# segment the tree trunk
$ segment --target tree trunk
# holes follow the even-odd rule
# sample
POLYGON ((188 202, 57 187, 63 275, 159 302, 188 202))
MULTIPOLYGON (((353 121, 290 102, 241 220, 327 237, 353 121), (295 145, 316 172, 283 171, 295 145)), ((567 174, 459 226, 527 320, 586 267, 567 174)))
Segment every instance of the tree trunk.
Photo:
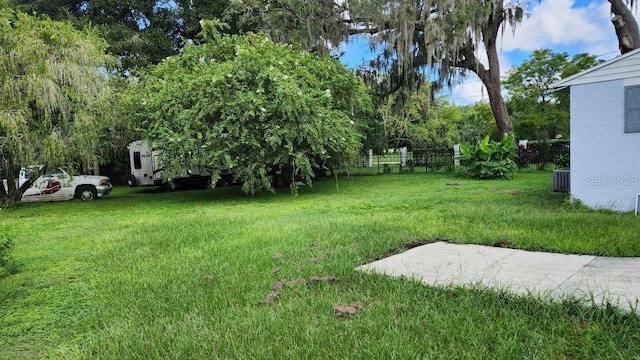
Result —
POLYGON ((485 86, 488 94, 490 103, 497 127, 499 136, 502 137, 513 134, 513 127, 509 118, 505 102, 501 92, 501 84, 499 60, 497 50, 497 39, 504 19, 503 10, 503 1, 495 3, 496 8, 494 10, 491 24, 483 33, 483 41, 485 45, 489 68, 487 69, 478 62, 476 74, 478 75, 485 86))
POLYGON ((617 37, 618 37, 619 47, 621 54, 624 54, 635 49, 640 48, 640 33, 638 24, 631 10, 626 5, 624 0, 609 0, 611 7, 611 12, 615 15, 611 20, 614 26, 617 37))
MULTIPOLYGON (((1 208, 6 204, 8 199, 8 195, 4 185, 4 181, 6 180, 0 179, 0 208, 1 208)), ((7 182, 8 184, 8 179, 7 182)))
MULTIPOLYGON (((513 127, 509 118, 505 102, 501 92, 501 84, 490 79, 483 82, 487 90, 491 107, 496 123, 498 129, 498 133, 501 138, 504 136, 513 134, 513 127)), ((490 67, 490 73, 492 72, 490 67)))
POLYGON ((499 135, 502 136, 513 134, 513 127, 509 118, 505 102, 501 92, 501 84, 499 63, 498 59, 496 46, 494 41, 493 45, 490 43, 486 45, 487 55, 488 55, 489 69, 485 68, 483 64, 478 61, 472 53, 466 52, 464 61, 456 65, 476 73, 486 88, 499 135))
POLYGON ((6 164, 7 180, 6 178, 7 186, 5 190, 4 184, 0 184, 1 189, 0 192, 0 205, 4 207, 7 206, 11 206, 11 204, 17 204, 21 199, 22 195, 24 191, 20 192, 20 189, 16 185, 17 180, 14 173, 15 165, 12 159, 11 154, 9 154, 5 163, 6 164))

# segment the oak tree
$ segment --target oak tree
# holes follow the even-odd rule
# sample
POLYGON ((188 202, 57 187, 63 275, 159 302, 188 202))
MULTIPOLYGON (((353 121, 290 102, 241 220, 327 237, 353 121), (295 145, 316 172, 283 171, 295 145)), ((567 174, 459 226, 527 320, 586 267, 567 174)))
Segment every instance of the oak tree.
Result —
MULTIPOLYGON (((327 1, 275 0, 267 3, 257 0, 240 0, 250 16, 262 15, 264 30, 280 41, 303 43, 310 49, 327 51, 356 34, 369 36, 375 49, 382 49, 380 55, 372 64, 376 69, 387 73, 389 80, 382 92, 391 93, 403 88, 413 89, 424 77, 424 73, 430 71, 433 75, 431 81, 441 85, 450 85, 458 78, 470 72, 475 73, 486 87, 493 114, 500 134, 512 134, 513 130, 501 92, 500 67, 498 56, 498 40, 509 26, 513 29, 523 18, 527 4, 519 1, 489 0, 475 0, 399 1, 377 0, 342 2, 327 1), (483 64, 481 58, 486 58, 487 65, 483 64)), ((373 85, 381 86, 377 72, 371 72, 373 85)))

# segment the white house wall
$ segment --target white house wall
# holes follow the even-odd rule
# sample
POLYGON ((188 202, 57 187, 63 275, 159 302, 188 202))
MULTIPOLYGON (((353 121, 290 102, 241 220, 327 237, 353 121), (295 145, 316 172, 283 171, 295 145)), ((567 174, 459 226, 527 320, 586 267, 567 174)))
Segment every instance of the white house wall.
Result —
POLYGON ((640 84, 640 76, 632 78, 584 84, 575 84, 571 86, 571 190, 573 197, 580 200, 587 206, 599 208, 607 208, 623 211, 629 211, 635 208, 636 194, 640 192, 640 133, 624 133, 624 86, 640 84))

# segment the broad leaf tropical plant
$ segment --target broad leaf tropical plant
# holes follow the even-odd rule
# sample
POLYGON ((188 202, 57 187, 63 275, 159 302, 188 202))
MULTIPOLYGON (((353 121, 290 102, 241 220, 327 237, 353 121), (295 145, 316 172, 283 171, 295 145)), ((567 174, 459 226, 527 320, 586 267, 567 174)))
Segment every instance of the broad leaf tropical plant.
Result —
POLYGON ((469 167, 469 175, 474 178, 479 179, 495 179, 497 178, 510 179, 517 168, 513 159, 515 155, 515 135, 506 136, 500 141, 493 141, 487 134, 480 143, 476 145, 472 145, 468 143, 462 143, 460 147, 462 164, 469 167))

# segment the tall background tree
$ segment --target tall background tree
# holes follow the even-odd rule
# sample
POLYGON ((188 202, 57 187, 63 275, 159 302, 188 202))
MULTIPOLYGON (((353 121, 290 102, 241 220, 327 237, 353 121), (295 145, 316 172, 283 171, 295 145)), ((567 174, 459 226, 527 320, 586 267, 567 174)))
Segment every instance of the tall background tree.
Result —
MULTIPOLYGON (((309 50, 329 53, 353 35, 368 34, 381 57, 371 64, 375 70, 361 74, 374 74, 370 82, 379 94, 400 92, 404 98, 421 84, 425 72, 432 72, 431 81, 439 86, 450 85, 459 77, 471 72, 477 74, 485 86, 499 133, 513 133, 512 125, 501 93, 500 68, 497 53, 497 39, 521 21, 528 5, 526 1, 482 0, 391 1, 387 0, 348 1, 258 0, 229 1, 181 0, 10 0, 11 4, 25 11, 46 14, 55 19, 73 19, 79 25, 89 23, 97 25, 109 44, 109 51, 119 57, 122 71, 157 63, 168 56, 176 53, 186 42, 195 39, 201 19, 219 18, 230 24, 227 33, 241 33, 248 30, 260 30, 266 32, 277 42, 295 43, 309 50)), ((634 0, 609 0, 622 53, 640 46, 637 24, 632 12, 638 3, 634 0)))
POLYGON ((503 83, 507 93, 507 105, 514 123, 515 135, 521 139, 552 139, 558 137, 569 139, 569 98, 567 92, 555 92, 551 87, 552 83, 603 62, 594 56, 586 54, 578 54, 571 57, 566 53, 555 53, 548 49, 543 50, 535 50, 530 57, 518 66, 511 69, 503 83))
POLYGON ((86 169, 96 164, 98 136, 105 123, 109 123, 110 95, 105 75, 99 71, 112 64, 113 59, 105 53, 106 43, 93 32, 75 30, 71 24, 40 19, 4 8, 0 8, 0 121, 0 151, 7 172, 8 192, 0 185, 0 205, 10 201, 18 201, 35 178, 31 179, 18 189, 15 185, 15 171, 21 166, 36 164, 44 165, 43 170, 57 166, 76 164, 86 169))
POLYGON ((266 5, 260 0, 248 0, 242 2, 251 17, 260 12, 264 29, 276 38, 304 44, 311 49, 329 49, 356 34, 369 34, 374 46, 384 50, 372 65, 377 71, 365 73, 372 74, 370 83, 376 85, 378 93, 391 93, 403 89, 412 89, 420 84, 426 72, 433 72, 431 81, 441 86, 450 85, 458 78, 470 72, 476 73, 486 87, 499 134, 511 134, 513 130, 501 92, 500 69, 497 44, 499 37, 506 31, 508 26, 514 27, 522 20, 527 3, 517 1, 487 0, 390 1, 380 0, 349 2, 318 1, 313 3, 299 0, 272 0, 266 5), (380 82, 378 71, 387 73, 388 82, 380 82), (487 66, 480 60, 486 58, 487 66))
POLYGON ((456 139, 458 125, 463 116, 460 109, 449 102, 446 96, 440 96, 433 99, 429 86, 424 86, 414 92, 406 99, 401 107, 396 106, 397 97, 401 95, 394 94, 387 97, 385 102, 377 108, 381 116, 384 129, 389 141, 387 148, 397 148, 403 146, 408 146, 414 149, 423 149, 450 148, 456 139))
POLYGON ((78 29, 89 24, 97 28, 101 36, 107 40, 109 52, 119 57, 120 67, 123 71, 157 62, 175 52, 179 46, 180 34, 175 17, 174 11, 162 6, 162 3, 154 0, 137 0, 129 1, 107 0, 92 0, 88 1, 74 0, 9 0, 16 8, 30 14, 45 15, 54 20, 72 21, 78 29))
POLYGON ((168 56, 173 55, 189 41, 194 39, 200 30, 199 23, 201 19, 222 19, 232 25, 225 30, 230 33, 237 33, 258 27, 254 23, 258 18, 246 16, 239 20, 237 12, 228 11, 233 2, 222 0, 93 0, 8 0, 14 7, 29 14, 34 13, 47 16, 55 20, 70 20, 79 28, 90 24, 97 28, 102 37, 106 39, 109 46, 108 51, 119 59, 119 67, 123 72, 157 63, 168 56))

